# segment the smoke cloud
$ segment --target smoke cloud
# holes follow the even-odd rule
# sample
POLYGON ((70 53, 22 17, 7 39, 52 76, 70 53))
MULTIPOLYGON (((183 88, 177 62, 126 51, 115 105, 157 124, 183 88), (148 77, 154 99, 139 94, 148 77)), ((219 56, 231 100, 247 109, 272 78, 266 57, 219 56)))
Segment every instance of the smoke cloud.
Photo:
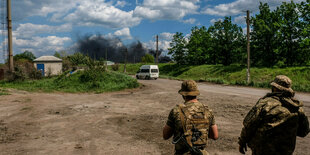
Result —
POLYGON ((142 43, 139 41, 132 42, 132 43, 126 46, 123 43, 120 38, 116 37, 106 36, 108 37, 101 35, 86 35, 78 40, 77 51, 83 54, 87 55, 93 59, 97 60, 104 59, 118 63, 120 63, 124 62, 126 54, 126 50, 127 52, 127 62, 133 63, 140 62, 141 62, 141 57, 143 57, 147 52, 148 54, 148 49, 144 47, 142 43))
MULTIPOLYGON (((126 55, 127 57, 126 61, 130 63, 134 63, 141 62, 141 58, 147 53, 153 55, 155 59, 156 57, 156 50, 154 49, 148 49, 138 40, 128 45, 124 45, 120 38, 113 36, 106 36, 98 34, 99 35, 86 35, 78 39, 76 52, 77 51, 88 56, 95 60, 99 60, 104 59, 110 61, 112 61, 118 63, 123 63, 125 60, 126 55)), ((171 58, 167 56, 161 56, 164 50, 160 49, 158 54, 159 58, 159 62, 167 62, 171 61, 171 58)))

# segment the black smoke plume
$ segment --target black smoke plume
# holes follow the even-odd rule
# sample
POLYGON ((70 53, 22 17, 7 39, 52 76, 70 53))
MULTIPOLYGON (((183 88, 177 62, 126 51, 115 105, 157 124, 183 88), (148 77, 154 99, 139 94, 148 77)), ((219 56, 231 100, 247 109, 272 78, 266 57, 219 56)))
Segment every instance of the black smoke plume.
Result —
POLYGON ((148 51, 142 44, 140 41, 137 41, 132 43, 127 46, 124 45, 120 38, 114 37, 105 37, 99 34, 100 35, 87 35, 83 37, 78 40, 77 51, 81 53, 90 57, 95 60, 99 60, 106 59, 117 63, 123 63, 125 60, 126 54, 126 50, 127 52, 127 62, 133 63, 140 62, 141 62, 141 57, 145 55, 148 51))

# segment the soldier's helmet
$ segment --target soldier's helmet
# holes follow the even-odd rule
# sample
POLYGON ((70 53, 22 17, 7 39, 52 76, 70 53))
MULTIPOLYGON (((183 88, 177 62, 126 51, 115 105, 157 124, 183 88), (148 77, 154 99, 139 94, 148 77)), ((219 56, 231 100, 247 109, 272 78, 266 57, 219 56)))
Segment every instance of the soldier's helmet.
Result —
POLYGON ((181 89, 177 92, 180 94, 184 96, 196 96, 200 95, 200 93, 198 89, 198 87, 196 82, 192 80, 187 80, 183 82, 181 86, 181 89))
POLYGON ((270 85, 275 87, 281 91, 286 92, 288 92, 294 94, 294 92, 292 88, 291 89, 292 81, 292 80, 286 76, 284 75, 280 75, 276 76, 276 77, 273 82, 270 83, 270 85))

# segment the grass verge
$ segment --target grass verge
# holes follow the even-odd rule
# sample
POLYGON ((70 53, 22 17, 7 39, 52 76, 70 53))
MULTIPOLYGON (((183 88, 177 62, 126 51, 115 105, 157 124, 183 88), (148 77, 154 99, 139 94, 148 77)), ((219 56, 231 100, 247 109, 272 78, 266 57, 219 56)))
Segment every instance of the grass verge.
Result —
POLYGON ((0 87, 0 96, 3 95, 9 95, 8 91, 5 89, 1 89, 0 87))
MULTIPOLYGON (((175 64, 171 63, 165 64, 159 64, 160 76, 161 78, 165 78, 183 80, 190 79, 200 81, 205 81, 220 84, 237 85, 258 87, 263 88, 270 88, 269 83, 274 79, 276 75, 285 75, 291 78, 293 82, 292 88, 297 91, 310 92, 310 67, 298 67, 276 68, 259 68, 255 67, 251 68, 251 83, 247 84, 246 77, 246 66, 240 65, 232 65, 228 66, 218 65, 202 65, 198 66, 180 65, 175 64)), ((139 69, 142 64, 127 64, 126 68, 127 74, 135 74, 139 69)), ((120 65, 119 72, 123 72, 123 65, 120 65)))
POLYGON ((0 81, 0 87, 5 88, 12 88, 29 91, 35 91, 52 92, 56 91, 65 92, 69 92, 73 93, 78 92, 94 92, 98 93, 112 91, 118 91, 124 89, 131 88, 135 88, 139 86, 137 80, 127 75, 115 72, 104 72, 93 70, 88 70, 86 71, 81 71, 71 75, 65 73, 57 77, 50 78, 46 78, 39 80, 30 80, 10 82, 0 81))

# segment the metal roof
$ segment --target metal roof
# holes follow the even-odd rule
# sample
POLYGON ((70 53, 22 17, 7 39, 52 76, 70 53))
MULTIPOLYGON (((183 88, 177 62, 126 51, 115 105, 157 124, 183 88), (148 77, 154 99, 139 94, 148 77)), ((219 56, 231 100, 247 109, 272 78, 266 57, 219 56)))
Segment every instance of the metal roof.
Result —
POLYGON ((62 59, 58 58, 54 56, 42 56, 38 58, 33 60, 35 62, 40 62, 44 61, 51 62, 62 62, 62 59))

